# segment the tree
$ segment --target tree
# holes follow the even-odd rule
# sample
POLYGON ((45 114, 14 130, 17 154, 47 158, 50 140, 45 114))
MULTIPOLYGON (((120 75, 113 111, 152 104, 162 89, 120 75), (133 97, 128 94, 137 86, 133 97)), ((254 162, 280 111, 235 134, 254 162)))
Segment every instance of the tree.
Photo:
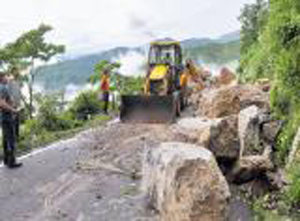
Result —
POLYGON ((241 37, 241 47, 240 52, 241 54, 239 70, 240 74, 240 79, 244 81, 252 81, 258 78, 269 77, 270 69, 269 48, 263 41, 261 37, 266 27, 268 21, 269 15, 269 5, 268 1, 264 0, 258 0, 253 4, 248 4, 243 8, 241 16, 239 18, 242 24, 241 37))
POLYGON ((269 3, 265 0, 256 0, 256 3, 252 4, 246 4, 242 11, 241 15, 239 19, 242 25, 241 36, 241 51, 242 53, 246 53, 254 43, 256 43, 258 40, 259 35, 265 26, 267 22, 269 10, 269 3))
MULTIPOLYGON (((119 84, 120 80, 120 76, 117 72, 117 71, 121 66, 121 64, 117 62, 111 62, 106 60, 102 60, 100 61, 94 65, 94 74, 90 77, 89 81, 93 84, 97 83, 101 78, 101 76, 104 71, 105 70, 109 70, 110 74, 110 91, 115 92, 120 92, 119 84)), ((116 100, 114 93, 112 93, 112 107, 114 110, 115 106, 116 100)))
POLYGON ((72 118, 79 120, 88 120, 90 116, 95 115, 99 113, 101 108, 101 104, 98 99, 97 92, 93 91, 84 91, 77 95, 75 99, 71 102, 69 110, 72 116, 72 118))
POLYGON ((51 43, 47 43, 45 39, 45 34, 52 30, 52 26, 42 24, 37 28, 24 33, 14 43, 10 44, 11 51, 13 52, 13 56, 11 56, 29 64, 29 97, 30 115, 32 118, 33 106, 33 86, 35 78, 36 72, 35 66, 37 62, 45 62, 49 61, 53 57, 57 55, 57 54, 64 53, 66 47, 62 45, 56 45, 51 43))

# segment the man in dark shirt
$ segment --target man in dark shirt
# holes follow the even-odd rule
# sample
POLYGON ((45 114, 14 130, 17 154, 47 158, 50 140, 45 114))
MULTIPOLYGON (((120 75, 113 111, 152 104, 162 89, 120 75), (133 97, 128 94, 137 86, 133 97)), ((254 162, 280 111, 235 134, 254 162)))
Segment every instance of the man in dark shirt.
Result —
MULTIPOLYGON (((21 91, 20 74, 17 68, 12 68, 12 69, 8 78, 7 88, 11 98, 12 98, 13 103, 13 107, 16 109, 21 109, 21 104, 22 96, 21 91)), ((15 114, 14 118, 16 138, 18 140, 19 138, 20 118, 19 114, 15 114)))
POLYGON ((17 111, 14 107, 11 97, 7 88, 7 77, 5 73, 1 72, 0 73, 0 98, 1 118, 2 130, 2 134, 4 153, 4 164, 9 168, 16 168, 22 166, 22 164, 16 162, 15 152, 16 146, 16 133, 15 129, 14 116, 17 112, 17 111))

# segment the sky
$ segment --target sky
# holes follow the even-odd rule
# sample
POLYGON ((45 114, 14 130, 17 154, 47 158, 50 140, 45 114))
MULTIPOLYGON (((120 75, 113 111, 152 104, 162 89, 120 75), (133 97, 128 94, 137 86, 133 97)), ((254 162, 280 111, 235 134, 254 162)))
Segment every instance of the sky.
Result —
POLYGON ((201 38, 205 37, 214 38, 227 33, 239 30, 240 26, 238 19, 237 19, 244 4, 251 3, 256 0, 8 0, 0 0, 0 47, 6 43, 14 40, 22 33, 31 29, 37 28, 41 23, 49 24, 55 29, 46 37, 49 41, 60 44, 65 44, 67 49, 66 56, 72 56, 95 52, 118 46, 137 46, 145 44, 152 40, 159 38, 171 37, 180 40, 191 38, 201 38))

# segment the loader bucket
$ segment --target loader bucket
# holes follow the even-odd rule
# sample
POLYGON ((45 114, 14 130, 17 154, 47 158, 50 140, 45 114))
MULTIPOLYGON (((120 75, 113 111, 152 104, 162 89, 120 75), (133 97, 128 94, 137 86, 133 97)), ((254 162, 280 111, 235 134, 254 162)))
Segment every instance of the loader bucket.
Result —
POLYGON ((153 95, 149 96, 142 96, 140 95, 134 96, 128 95, 130 96, 121 96, 121 109, 120 118, 121 122, 128 123, 171 123, 175 121, 176 115, 176 104, 175 100, 173 96, 157 96, 153 95))

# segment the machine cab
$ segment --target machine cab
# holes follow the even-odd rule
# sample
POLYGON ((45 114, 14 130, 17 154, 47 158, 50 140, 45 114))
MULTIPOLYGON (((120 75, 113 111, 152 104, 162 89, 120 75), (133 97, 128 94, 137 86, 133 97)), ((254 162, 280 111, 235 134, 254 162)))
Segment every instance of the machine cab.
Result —
POLYGON ((165 40, 161 41, 156 41, 151 43, 149 54, 148 63, 148 72, 147 76, 149 88, 148 92, 151 94, 169 94, 173 92, 179 86, 180 82, 180 75, 182 71, 182 50, 179 42, 174 41, 170 40, 165 40))
POLYGON ((149 66, 156 66, 154 65, 162 64, 169 65, 173 67, 182 65, 182 51, 180 45, 180 43, 175 41, 155 41, 157 42, 152 42, 151 45, 149 53, 149 66))

